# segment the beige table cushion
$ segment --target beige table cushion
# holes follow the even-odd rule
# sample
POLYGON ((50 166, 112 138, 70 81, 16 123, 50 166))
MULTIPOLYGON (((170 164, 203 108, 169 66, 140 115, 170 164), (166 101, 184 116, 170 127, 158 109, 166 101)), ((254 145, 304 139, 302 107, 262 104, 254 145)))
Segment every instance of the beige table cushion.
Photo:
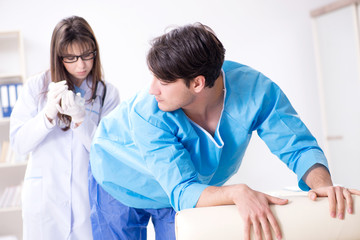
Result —
MULTIPOLYGON (((355 214, 351 214, 345 213, 345 220, 335 219, 330 217, 327 198, 319 198, 315 201, 310 200, 305 194, 299 194, 292 196, 287 196, 282 193, 276 195, 278 196, 289 199, 289 204, 282 206, 272 204, 271 208, 280 225, 284 239, 297 240, 311 240, 354 239, 360 239, 360 196, 354 196, 354 208, 355 214)), ((222 240, 243 239, 243 223, 235 205, 229 205, 225 206, 209 207, 189 209, 181 211, 176 214, 176 234, 177 240, 222 240)), ((272 239, 277 239, 274 235, 272 239)))

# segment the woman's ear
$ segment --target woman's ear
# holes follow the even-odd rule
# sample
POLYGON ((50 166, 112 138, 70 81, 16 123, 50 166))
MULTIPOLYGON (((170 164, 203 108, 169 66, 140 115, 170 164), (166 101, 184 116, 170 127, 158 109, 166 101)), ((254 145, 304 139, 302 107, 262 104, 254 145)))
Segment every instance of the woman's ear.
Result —
POLYGON ((198 93, 202 91, 205 87, 205 77, 201 75, 200 75, 196 77, 195 77, 191 83, 192 87, 194 91, 194 92, 198 93))

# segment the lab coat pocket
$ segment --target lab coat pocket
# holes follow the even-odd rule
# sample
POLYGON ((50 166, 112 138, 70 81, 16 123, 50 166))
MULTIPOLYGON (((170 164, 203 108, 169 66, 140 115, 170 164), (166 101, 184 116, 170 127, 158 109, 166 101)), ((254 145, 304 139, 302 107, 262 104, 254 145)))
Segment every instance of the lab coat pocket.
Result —
POLYGON ((23 187, 22 198, 22 205, 23 217, 25 218, 29 217, 33 219, 34 218, 41 218, 41 211, 43 203, 42 198, 42 187, 43 183, 42 168, 33 168, 31 169, 27 169, 25 176, 23 187))

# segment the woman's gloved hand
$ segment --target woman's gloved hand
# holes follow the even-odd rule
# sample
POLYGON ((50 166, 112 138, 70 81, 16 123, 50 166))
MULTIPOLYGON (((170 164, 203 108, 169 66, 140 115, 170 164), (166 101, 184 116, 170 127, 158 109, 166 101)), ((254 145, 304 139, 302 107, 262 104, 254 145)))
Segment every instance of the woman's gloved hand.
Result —
POLYGON ((47 94, 47 102, 45 106, 45 114, 50 121, 51 121, 56 118, 56 116, 58 112, 57 105, 59 105, 59 103, 61 99, 63 94, 68 90, 68 86, 66 84, 66 80, 63 80, 59 82, 52 82, 50 83, 48 88, 49 90, 47 94))
POLYGON ((72 117, 72 122, 76 124, 83 122, 83 121, 85 117, 85 99, 81 97, 80 92, 75 95, 73 91, 69 90, 62 96, 61 101, 61 108, 60 105, 57 105, 57 110, 61 113, 72 117))

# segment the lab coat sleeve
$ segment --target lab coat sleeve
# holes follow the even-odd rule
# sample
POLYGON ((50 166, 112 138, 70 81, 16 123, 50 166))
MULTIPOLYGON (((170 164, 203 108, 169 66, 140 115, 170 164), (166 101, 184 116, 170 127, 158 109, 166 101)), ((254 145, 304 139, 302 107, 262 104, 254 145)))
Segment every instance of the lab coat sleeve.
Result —
MULTIPOLYGON (((77 128, 73 128, 74 133, 80 140, 80 141, 87 150, 89 153, 90 151, 91 143, 93 138, 96 131, 98 122, 90 118, 90 117, 86 117, 82 124, 78 127, 77 128)), ((99 117, 100 119, 107 115, 110 112, 119 104, 120 100, 118 90, 111 84, 107 83, 107 88, 106 95, 104 100, 104 104, 101 111, 101 115, 99 117)))
POLYGON ((326 157, 321 149, 318 145, 316 140, 302 121, 290 103, 288 99, 278 86, 260 73, 258 81, 265 86, 265 94, 255 100, 262 105, 257 107, 259 110, 253 128, 257 130, 258 134, 265 142, 271 151, 283 161, 293 172, 297 174, 298 182, 299 187, 303 190, 309 190, 309 188, 302 179, 304 175, 313 165, 318 163, 323 165, 328 168, 326 157))
POLYGON ((176 211, 189 208, 194 208, 202 192, 209 185, 201 184, 198 178, 198 174, 191 160, 190 154, 178 140, 173 131, 177 128, 176 127, 167 125, 164 121, 158 121, 154 120, 151 122, 142 118, 140 115, 135 113, 131 116, 134 127, 133 130, 133 137, 136 144, 139 148, 149 170, 169 197, 170 203, 176 211))
POLYGON ((55 124, 51 124, 46 117, 43 109, 39 109, 39 101, 46 101, 46 93, 43 88, 45 75, 41 75, 28 80, 23 89, 15 105, 10 118, 10 141, 12 149, 19 154, 27 154, 39 145, 47 135, 50 132, 54 129, 55 124), (28 141, 30 137, 32 141, 28 141))

